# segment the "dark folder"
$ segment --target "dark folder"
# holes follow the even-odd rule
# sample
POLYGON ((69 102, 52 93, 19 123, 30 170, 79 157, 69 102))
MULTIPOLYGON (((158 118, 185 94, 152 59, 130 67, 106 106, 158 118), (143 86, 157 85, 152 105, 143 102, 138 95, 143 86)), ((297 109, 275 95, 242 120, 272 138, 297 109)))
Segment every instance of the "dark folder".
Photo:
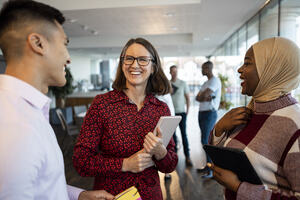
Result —
POLYGON ((221 147, 210 145, 204 145, 203 147, 205 151, 209 156, 215 165, 216 165, 224 169, 227 169, 234 172, 238 177, 240 181, 244 182, 242 181, 248 182, 254 184, 262 184, 262 182, 258 176, 255 170, 248 159, 248 158, 244 151, 240 149, 231 148, 225 147, 221 147))

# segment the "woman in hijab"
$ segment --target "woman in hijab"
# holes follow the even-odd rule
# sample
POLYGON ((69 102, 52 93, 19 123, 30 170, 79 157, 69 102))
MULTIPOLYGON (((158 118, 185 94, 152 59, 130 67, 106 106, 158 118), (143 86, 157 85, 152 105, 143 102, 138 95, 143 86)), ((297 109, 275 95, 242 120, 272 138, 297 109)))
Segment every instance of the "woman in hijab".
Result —
POLYGON ((214 179, 225 187, 225 199, 232 199, 254 200, 269 199, 300 199, 300 108, 298 102, 291 96, 290 92, 299 86, 300 62, 300 51, 296 44, 287 39, 279 37, 262 40, 254 45, 246 52, 244 63, 238 70, 241 79, 242 93, 252 97, 251 101, 247 107, 241 107, 233 109, 226 114, 219 120, 211 134, 211 138, 210 142, 215 145, 222 145, 228 147, 242 149, 246 154, 258 175, 262 181, 263 185, 256 185, 245 182, 241 182, 236 175, 232 171, 226 170, 212 164, 208 164, 210 168, 214 170, 214 179))

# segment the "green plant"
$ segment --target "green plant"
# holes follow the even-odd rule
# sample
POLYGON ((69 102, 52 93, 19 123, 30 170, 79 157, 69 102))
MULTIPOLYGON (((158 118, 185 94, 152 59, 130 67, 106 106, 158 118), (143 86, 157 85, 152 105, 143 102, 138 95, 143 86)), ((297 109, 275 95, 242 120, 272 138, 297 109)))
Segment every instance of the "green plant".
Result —
POLYGON ((73 77, 70 71, 70 68, 66 67, 65 69, 66 75, 65 74, 66 80, 66 84, 62 87, 55 87, 53 86, 49 87, 49 91, 53 92, 52 93, 56 98, 57 99, 61 98, 64 99, 67 95, 72 93, 76 87, 72 85, 73 83, 73 77))
POLYGON ((226 89, 227 89, 229 85, 228 84, 228 77, 226 75, 218 74, 218 76, 221 82, 222 87, 221 90, 221 94, 220 107, 221 109, 225 109, 228 110, 232 104, 231 102, 227 101, 226 100, 226 89))

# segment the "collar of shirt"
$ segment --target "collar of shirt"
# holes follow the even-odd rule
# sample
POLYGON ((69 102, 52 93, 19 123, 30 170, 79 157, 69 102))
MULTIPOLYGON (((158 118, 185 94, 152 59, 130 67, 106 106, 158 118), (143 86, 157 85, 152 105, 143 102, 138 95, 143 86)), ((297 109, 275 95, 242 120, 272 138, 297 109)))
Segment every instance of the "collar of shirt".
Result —
POLYGON ((12 76, 6 75, 0 75, 0 88, 1 90, 5 90, 15 94, 17 96, 19 96, 35 107, 42 111, 46 119, 49 119, 49 112, 50 104, 51 100, 45 95, 35 88, 29 84, 23 81, 12 76))
MULTIPOLYGON (((131 101, 126 94, 122 91, 113 90, 112 92, 112 96, 115 98, 112 98, 112 103, 118 102, 123 100, 127 102, 127 103, 131 103, 131 101)), ((154 95, 150 94, 145 97, 144 105, 148 105, 150 103, 157 105, 161 104, 160 103, 159 101, 154 95)))

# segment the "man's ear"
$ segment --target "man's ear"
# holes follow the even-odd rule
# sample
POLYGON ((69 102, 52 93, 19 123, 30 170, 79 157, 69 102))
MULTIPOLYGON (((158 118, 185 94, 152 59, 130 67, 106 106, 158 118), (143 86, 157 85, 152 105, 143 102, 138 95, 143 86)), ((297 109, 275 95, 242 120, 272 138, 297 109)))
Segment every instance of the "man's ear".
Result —
POLYGON ((42 55, 44 55, 46 51, 46 39, 41 35, 37 33, 32 33, 28 35, 27 41, 31 49, 36 53, 42 55))

